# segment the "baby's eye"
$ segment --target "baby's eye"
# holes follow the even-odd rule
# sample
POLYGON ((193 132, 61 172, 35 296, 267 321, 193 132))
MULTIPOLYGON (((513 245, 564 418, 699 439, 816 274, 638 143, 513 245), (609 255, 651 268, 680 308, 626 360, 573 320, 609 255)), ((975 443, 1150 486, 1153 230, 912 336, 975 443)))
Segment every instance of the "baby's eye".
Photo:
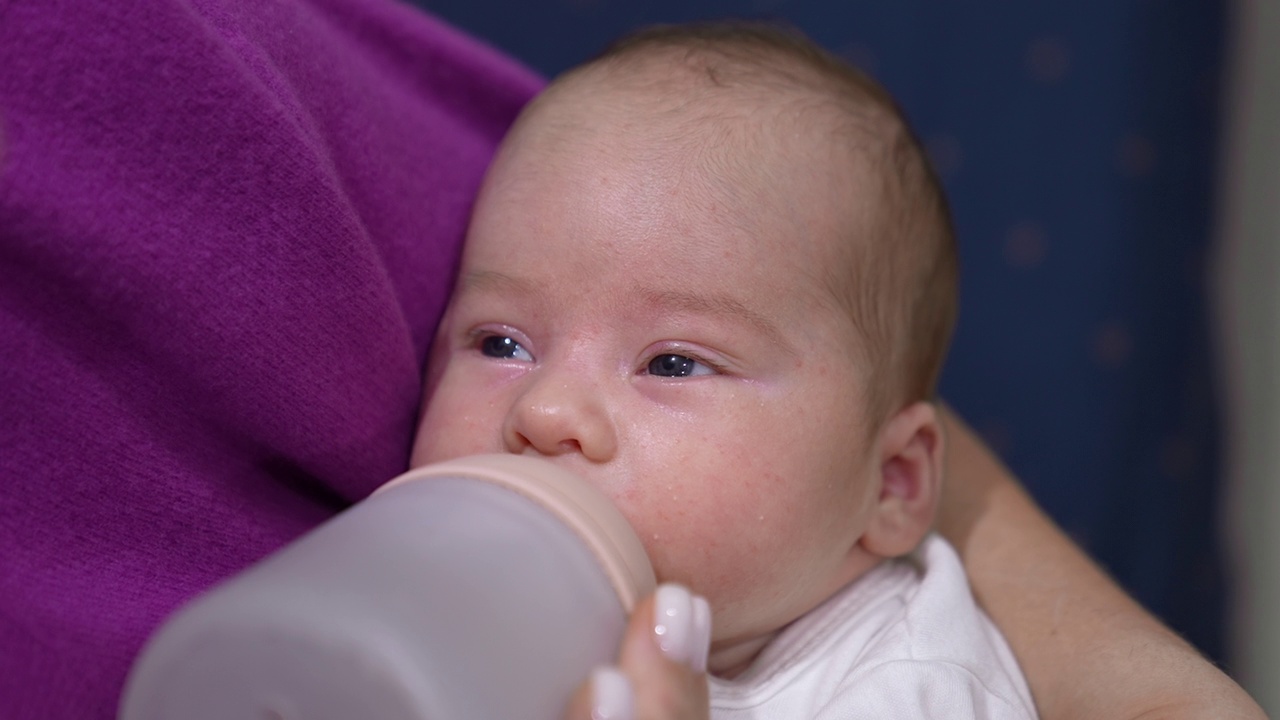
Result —
POLYGON ((513 359, 525 362, 532 362, 534 357, 515 340, 511 337, 499 335, 489 335, 482 338, 480 342, 480 350, 485 356, 503 359, 513 359))
POLYGON ((687 356, 671 353, 656 356, 649 363, 647 369, 648 374, 661 377, 687 377, 701 375, 716 374, 714 368, 687 356))

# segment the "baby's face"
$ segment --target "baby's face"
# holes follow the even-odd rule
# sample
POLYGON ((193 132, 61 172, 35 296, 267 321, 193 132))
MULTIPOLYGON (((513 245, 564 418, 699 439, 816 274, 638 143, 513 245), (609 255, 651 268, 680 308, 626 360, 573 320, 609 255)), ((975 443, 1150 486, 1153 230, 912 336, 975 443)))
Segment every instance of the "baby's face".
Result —
POLYGON ((459 283, 434 345, 428 376, 429 401, 413 456, 415 465, 481 452, 510 452, 545 456, 584 476, 611 497, 641 537, 661 581, 681 581, 707 597, 714 611, 711 670, 723 672, 752 655, 771 635, 877 561, 858 545, 875 494, 879 469, 862 414, 864 374, 854 359, 859 336, 829 286, 840 204, 829 177, 813 169, 826 160, 820 148, 755 146, 745 159, 732 138, 712 131, 677 141, 672 116, 597 96, 549 105, 509 141, 487 180, 469 233, 459 283))

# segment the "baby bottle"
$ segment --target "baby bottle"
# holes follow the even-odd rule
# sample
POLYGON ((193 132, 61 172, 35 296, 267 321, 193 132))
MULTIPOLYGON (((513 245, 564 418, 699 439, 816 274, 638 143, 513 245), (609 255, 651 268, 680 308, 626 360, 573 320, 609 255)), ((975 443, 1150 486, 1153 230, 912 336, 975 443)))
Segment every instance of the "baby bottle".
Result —
POLYGON ((596 665, 613 662, 633 603, 654 588, 654 574, 639 540, 610 501, 583 480, 543 460, 507 455, 483 455, 417 468, 391 481, 365 500, 179 610, 150 639, 132 668, 121 703, 121 720, 504 720, 549 720, 561 718, 572 692, 596 665))

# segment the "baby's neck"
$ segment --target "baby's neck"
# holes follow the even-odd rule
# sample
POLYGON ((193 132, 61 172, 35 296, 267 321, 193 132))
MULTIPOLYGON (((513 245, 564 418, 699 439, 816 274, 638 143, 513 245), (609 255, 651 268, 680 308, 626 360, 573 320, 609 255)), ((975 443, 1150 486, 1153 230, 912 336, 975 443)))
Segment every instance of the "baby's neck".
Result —
POLYGON ((777 635, 780 630, 769 634, 740 641, 731 640, 712 644, 708 661, 708 673, 716 677, 728 680, 732 680, 749 668, 761 652, 777 635))
POLYGON ((886 560, 867 553, 851 554, 847 572, 836 575, 836 582, 817 595, 811 606, 787 623, 769 632, 760 635, 712 641, 708 661, 708 673, 715 677, 727 680, 735 679, 750 668, 762 651, 793 623, 840 594, 845 587, 860 580, 869 571, 886 560))

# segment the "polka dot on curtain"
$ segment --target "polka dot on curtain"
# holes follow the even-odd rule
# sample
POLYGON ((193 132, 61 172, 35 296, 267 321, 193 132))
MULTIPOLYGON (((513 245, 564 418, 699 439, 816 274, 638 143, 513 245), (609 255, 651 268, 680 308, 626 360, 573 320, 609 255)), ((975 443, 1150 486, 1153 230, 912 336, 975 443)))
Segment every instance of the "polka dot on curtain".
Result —
POLYGON ((1117 147, 1116 160, 1117 167, 1122 174, 1131 177, 1143 177, 1151 175, 1156 165, 1157 159, 1157 154, 1154 146, 1150 140, 1140 134, 1129 134, 1122 139, 1117 147))
POLYGON ((1034 80, 1045 84, 1059 82, 1068 74, 1071 64, 1071 55, 1064 40, 1054 37, 1043 37, 1034 40, 1030 43, 1026 52, 1025 60, 1027 71, 1034 80))
POLYGON ((958 175, 962 166, 964 153, 959 139, 953 135, 939 133, 924 140, 926 151, 939 177, 945 181, 953 179, 958 175))
POLYGON ((1125 322, 1118 320, 1114 320, 1100 326, 1094 334, 1091 355, 1095 364, 1101 368, 1113 370, 1123 367, 1131 357, 1134 347, 1133 336, 1125 322))
POLYGON ((873 76, 877 73, 878 61, 876 50, 868 44, 861 42, 850 42, 832 50, 841 58, 866 73, 873 76))
POLYGON ((1043 225, 1033 221, 1025 221, 1013 225, 1006 234, 1004 242, 1004 257, 1010 267, 1019 270, 1028 270, 1036 268, 1043 264, 1048 253, 1048 242, 1043 225))

